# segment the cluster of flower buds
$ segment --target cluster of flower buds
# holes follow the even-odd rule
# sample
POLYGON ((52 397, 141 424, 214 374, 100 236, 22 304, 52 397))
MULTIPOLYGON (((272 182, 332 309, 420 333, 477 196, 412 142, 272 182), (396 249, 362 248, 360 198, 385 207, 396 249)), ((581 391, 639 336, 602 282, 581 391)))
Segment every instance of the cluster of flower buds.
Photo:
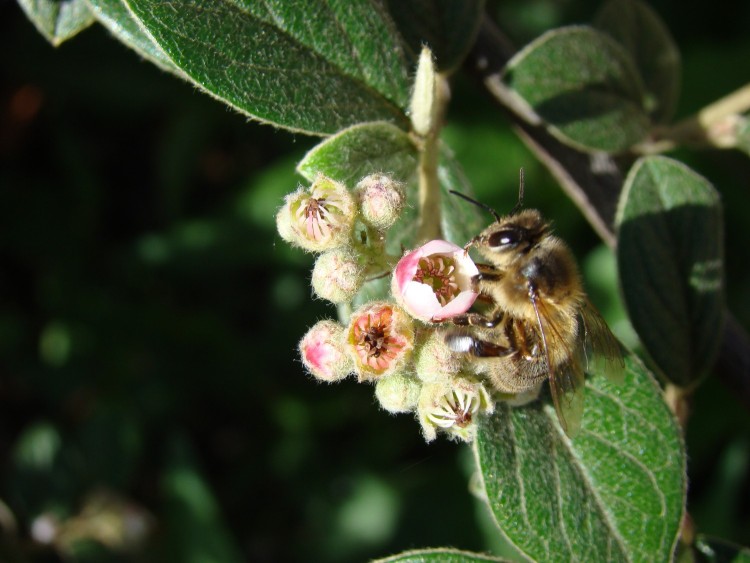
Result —
POLYGON ((288 196, 277 216, 278 229, 284 239, 301 248, 319 253, 312 275, 312 284, 316 295, 338 304, 349 303, 370 277, 391 274, 391 299, 366 302, 352 313, 345 324, 325 319, 311 327, 298 346, 305 368, 319 381, 334 382, 353 374, 361 382, 374 383, 376 397, 383 408, 392 413, 415 413, 427 441, 433 440, 439 431, 456 440, 471 441, 475 435, 477 415, 492 413, 494 401, 484 383, 477 379, 463 354, 453 352, 446 346, 444 321, 466 312, 478 298, 471 281, 479 270, 463 248, 446 241, 434 240, 399 257, 387 256, 385 249, 387 231, 397 219, 405 203, 403 188, 386 175, 366 176, 350 193, 344 185, 321 175, 309 188, 301 188, 288 196))

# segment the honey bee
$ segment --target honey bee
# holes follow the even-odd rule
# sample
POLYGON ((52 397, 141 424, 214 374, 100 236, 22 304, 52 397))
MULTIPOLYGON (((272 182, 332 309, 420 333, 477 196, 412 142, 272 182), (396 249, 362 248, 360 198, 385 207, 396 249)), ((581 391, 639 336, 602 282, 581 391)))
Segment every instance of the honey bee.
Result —
POLYGON ((464 249, 474 247, 490 264, 476 264, 480 272, 471 279, 474 289, 488 305, 480 312, 471 311, 452 319, 454 324, 471 328, 447 331, 446 344, 455 352, 470 354, 477 372, 484 375, 498 392, 509 394, 533 393, 548 378, 554 407, 562 428, 569 437, 574 437, 580 429, 583 407, 584 370, 603 370, 611 379, 620 380, 625 369, 621 346, 585 293, 573 255, 565 243, 552 234, 551 226, 536 209, 522 209, 523 193, 523 171, 522 169, 518 203, 508 216, 501 216, 491 208, 457 192, 453 193, 489 211, 497 220, 469 242, 464 249))

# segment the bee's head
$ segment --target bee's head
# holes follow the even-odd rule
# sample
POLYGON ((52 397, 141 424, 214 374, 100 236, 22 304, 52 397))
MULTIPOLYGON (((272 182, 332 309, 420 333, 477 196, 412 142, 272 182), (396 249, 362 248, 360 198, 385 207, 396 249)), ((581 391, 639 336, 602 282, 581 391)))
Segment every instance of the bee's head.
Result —
POLYGON ((532 209, 525 209, 508 216, 500 218, 471 241, 468 246, 475 246, 483 256, 498 266, 509 262, 515 257, 525 254, 537 245, 549 231, 549 226, 544 220, 538 210, 532 209))

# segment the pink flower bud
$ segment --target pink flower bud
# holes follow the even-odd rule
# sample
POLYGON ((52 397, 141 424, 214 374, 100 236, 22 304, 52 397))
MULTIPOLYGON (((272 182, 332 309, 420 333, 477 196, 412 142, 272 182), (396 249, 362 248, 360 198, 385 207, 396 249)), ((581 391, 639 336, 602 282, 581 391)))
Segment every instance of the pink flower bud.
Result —
POLYGON ((476 433, 476 418, 480 413, 491 414, 494 410, 494 403, 490 395, 482 383, 476 380, 464 377, 456 377, 444 382, 425 384, 422 388, 417 408, 418 418, 422 427, 424 436, 427 442, 434 440, 438 430, 447 433, 450 437, 470 443, 474 438, 476 433))
POLYGON ((358 262, 354 254, 347 248, 340 248, 325 252, 317 258, 312 274, 312 286, 316 295, 337 304, 350 301, 358 292, 364 281, 364 269, 358 262))
POLYGON ((360 381, 375 380, 392 373, 402 366, 411 353, 414 341, 413 321, 402 309, 392 303, 382 302, 373 302, 358 309, 352 316, 348 330, 347 343, 360 381))
POLYGON ((433 240, 421 247, 404 255, 397 264, 392 280, 392 292, 397 302, 412 316, 426 322, 434 322, 441 321, 466 312, 476 300, 478 294, 472 288, 472 277, 479 273, 477 267, 463 248, 443 240, 433 240))
POLYGON ((365 177, 356 185, 355 192, 359 200, 361 216, 366 223, 379 230, 384 230, 390 227, 398 218, 405 202, 405 194, 401 185, 386 175, 374 174, 365 177))
POLYGON ((332 382, 342 379, 352 372, 353 367, 350 356, 346 355, 344 333, 344 327, 335 321, 329 320, 323 320, 312 326, 304 336, 299 345, 299 350, 303 364, 312 375, 321 381, 332 382))
POLYGON ((300 188, 293 193, 286 196, 284 204, 276 216, 278 233, 287 241, 308 251, 320 252, 345 245, 350 237, 356 214, 354 199, 345 186, 320 174, 310 188, 300 188))

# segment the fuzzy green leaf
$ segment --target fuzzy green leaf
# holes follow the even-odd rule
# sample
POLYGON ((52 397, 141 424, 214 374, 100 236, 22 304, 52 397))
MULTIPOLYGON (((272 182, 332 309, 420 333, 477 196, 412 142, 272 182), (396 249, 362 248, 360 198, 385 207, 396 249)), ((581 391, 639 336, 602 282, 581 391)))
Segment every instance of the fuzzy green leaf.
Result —
POLYGON ((100 23, 105 27, 120 41, 137 52, 141 56, 165 70, 186 78, 179 69, 151 39, 140 27, 122 0, 87 0, 90 9, 100 23))
POLYGON ((438 68, 443 72, 451 70, 460 65, 473 42, 479 27, 484 6, 484 0, 411 0, 407 2, 400 0, 387 0, 388 8, 408 45, 410 58, 414 65, 423 45, 428 45, 432 51, 438 68))
POLYGON ((407 133, 386 121, 360 124, 350 127, 323 141, 307 153, 297 167, 298 172, 308 180, 312 182, 318 173, 322 173, 346 184, 351 187, 364 176, 374 173, 385 173, 402 182, 407 182, 413 179, 418 159, 417 150, 407 133))
POLYGON ((461 563, 484 562, 503 562, 507 560, 487 555, 458 550, 449 548, 434 548, 430 549, 413 550, 373 561, 373 563, 461 563))
POLYGON ((722 336, 723 318, 723 272, 722 213, 719 195, 709 182, 681 163, 665 157, 642 157, 630 170, 622 192, 616 220, 619 231, 617 257, 624 300, 633 326, 647 350, 666 378, 679 385, 688 386, 699 380, 711 366, 722 336))
POLYGON ((20 6, 39 31, 52 45, 57 46, 91 25, 95 20, 85 0, 18 0, 20 6))
POLYGON ((595 21, 595 26, 610 35, 628 51, 640 72, 647 94, 646 106, 653 119, 658 122, 664 122, 672 117, 678 100, 680 85, 680 55, 676 45, 668 29, 656 12, 647 4, 639 0, 610 0, 600 10, 595 21))
POLYGON ((504 81, 549 127, 551 132, 564 142, 583 149, 617 152, 625 150, 645 137, 650 125, 644 106, 645 97, 641 80, 629 55, 624 48, 607 35, 588 27, 581 26, 557 29, 546 33, 527 46, 510 60, 504 74, 504 81))
POLYGON ((739 122, 737 126, 737 138, 736 147, 748 155, 750 155, 750 113, 746 113, 739 117, 739 122))
POLYGON ((584 417, 581 431, 575 439, 569 440, 561 429, 549 400, 544 398, 523 407, 510 407, 502 403, 495 414, 481 421, 476 446, 477 457, 489 504, 502 533, 526 556, 539 561, 669 561, 674 550, 685 501, 685 457, 680 431, 655 381, 636 358, 629 356, 626 360, 626 376, 623 384, 617 385, 600 376, 587 379, 584 417))
POLYGON ((325 135, 359 122, 385 120, 407 128, 408 122, 403 112, 409 97, 409 68, 401 46, 402 40, 382 5, 374 0, 317 0, 303 3, 268 0, 261 2, 246 0, 182 0, 175 2, 159 0, 124 0, 155 43, 189 78, 210 94, 256 119, 295 131, 325 135))

